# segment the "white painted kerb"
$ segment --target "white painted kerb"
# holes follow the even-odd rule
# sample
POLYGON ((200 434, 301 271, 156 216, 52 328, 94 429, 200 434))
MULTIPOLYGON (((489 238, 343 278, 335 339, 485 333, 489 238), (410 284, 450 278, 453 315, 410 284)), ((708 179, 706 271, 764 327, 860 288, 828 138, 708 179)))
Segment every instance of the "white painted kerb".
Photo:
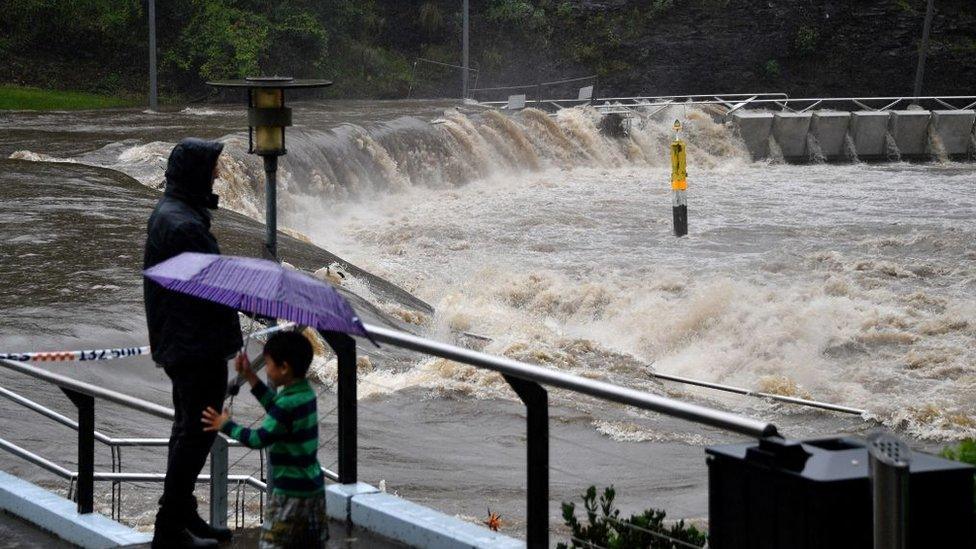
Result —
POLYGON ((78 513, 76 503, 61 497, 40 487, 4 472, 0 470, 0 508, 25 520, 71 543, 87 548, 106 548, 148 543, 152 535, 139 532, 97 513, 83 515, 78 513))
POLYGON ((414 547, 437 549, 480 548, 521 549, 525 547, 524 541, 512 538, 392 495, 384 493, 367 484, 359 483, 354 485, 333 485, 326 487, 327 509, 330 517, 341 520, 351 520, 352 524, 360 528, 414 547))

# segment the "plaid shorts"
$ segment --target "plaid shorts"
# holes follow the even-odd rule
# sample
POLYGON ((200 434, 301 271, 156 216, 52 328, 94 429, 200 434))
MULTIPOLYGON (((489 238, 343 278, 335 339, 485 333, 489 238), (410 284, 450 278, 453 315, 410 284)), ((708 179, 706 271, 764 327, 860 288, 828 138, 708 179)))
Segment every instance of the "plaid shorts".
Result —
POLYGON ((265 549, 311 548, 324 547, 329 535, 324 493, 310 498, 301 498, 278 495, 273 495, 269 500, 265 518, 261 533, 259 547, 265 549))

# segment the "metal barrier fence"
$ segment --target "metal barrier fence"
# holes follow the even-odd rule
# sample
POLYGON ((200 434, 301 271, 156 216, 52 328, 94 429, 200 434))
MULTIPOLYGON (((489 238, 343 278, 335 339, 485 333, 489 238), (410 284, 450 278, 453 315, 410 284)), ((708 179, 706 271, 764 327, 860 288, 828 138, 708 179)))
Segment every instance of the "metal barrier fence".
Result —
MULTIPOLYGON (((378 326, 366 325, 366 329, 375 341, 500 373, 527 407, 527 545, 532 548, 549 546, 549 415, 547 387, 557 388, 670 416, 774 442, 781 440, 775 426, 769 423, 714 409, 455 346, 378 326)), ((138 481, 161 482, 165 475, 156 473, 95 472, 94 467, 94 442, 98 440, 111 446, 163 445, 160 439, 115 439, 96 432, 94 424, 94 405, 96 398, 166 420, 172 420, 174 414, 172 409, 19 362, 0 359, 0 366, 59 387, 77 407, 79 418, 76 422, 10 391, 3 390, 1 395, 78 431, 78 472, 73 472, 0 438, 0 449, 8 451, 76 484, 79 513, 93 512, 94 481, 138 481)), ((329 479, 345 484, 357 482, 357 390, 356 343, 350 336, 334 332, 319 332, 337 355, 337 412, 338 472, 322 469, 329 479)), ((211 473, 200 477, 211 486, 210 516, 213 524, 226 525, 228 481, 246 484, 261 490, 268 488, 265 482, 250 476, 228 475, 227 442, 219 437, 211 453, 211 473)))

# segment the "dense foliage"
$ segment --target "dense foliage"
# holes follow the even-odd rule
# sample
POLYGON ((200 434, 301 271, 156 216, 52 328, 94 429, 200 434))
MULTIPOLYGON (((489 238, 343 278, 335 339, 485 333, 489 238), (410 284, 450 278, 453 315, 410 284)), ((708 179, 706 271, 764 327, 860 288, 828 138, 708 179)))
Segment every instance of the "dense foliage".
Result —
MULTIPOLYGON (((751 0, 471 0, 471 65, 479 69, 479 85, 530 84, 543 80, 594 74, 600 77, 599 89, 611 93, 655 92, 692 93, 771 90, 813 94, 900 93, 910 91, 925 0, 867 0, 847 4, 823 0, 777 0, 758 3, 751 0)), ((459 70, 421 60, 455 64, 460 60, 461 0, 156 0, 160 81, 164 93, 195 97, 206 93, 205 80, 266 73, 334 79, 333 95, 363 97, 444 96, 458 93, 459 70)), ((111 93, 145 90, 148 47, 147 0, 0 0, 0 82, 111 93)), ((933 29, 927 92, 936 93, 971 93, 976 75, 976 15, 971 0, 940 0, 933 29)))
POLYGON ((569 543, 558 543, 560 549, 592 547, 601 547, 609 549, 671 549, 676 546, 674 542, 683 542, 682 546, 704 546, 708 536, 693 526, 686 526, 684 521, 675 522, 669 526, 665 525, 666 512, 660 510, 650 509, 626 518, 621 517, 620 510, 614 507, 615 490, 612 486, 605 489, 598 502, 596 487, 590 486, 582 496, 586 519, 585 525, 575 516, 575 503, 562 503, 563 517, 566 525, 571 528, 571 538, 569 543))

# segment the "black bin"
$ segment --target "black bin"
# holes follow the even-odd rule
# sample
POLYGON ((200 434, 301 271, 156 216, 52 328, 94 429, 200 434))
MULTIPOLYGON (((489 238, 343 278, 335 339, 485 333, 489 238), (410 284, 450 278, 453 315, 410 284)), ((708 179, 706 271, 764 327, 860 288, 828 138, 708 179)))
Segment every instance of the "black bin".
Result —
MULTIPOLYGON (((835 437, 822 439, 787 443, 765 440, 757 443, 715 446, 706 449, 709 472, 709 546, 713 549, 741 549, 873 548, 872 501, 868 467, 867 443, 859 438, 835 437)), ((976 548, 976 533, 974 529, 973 466, 912 451, 910 466, 908 523, 909 547, 919 549, 942 547, 976 548)))

